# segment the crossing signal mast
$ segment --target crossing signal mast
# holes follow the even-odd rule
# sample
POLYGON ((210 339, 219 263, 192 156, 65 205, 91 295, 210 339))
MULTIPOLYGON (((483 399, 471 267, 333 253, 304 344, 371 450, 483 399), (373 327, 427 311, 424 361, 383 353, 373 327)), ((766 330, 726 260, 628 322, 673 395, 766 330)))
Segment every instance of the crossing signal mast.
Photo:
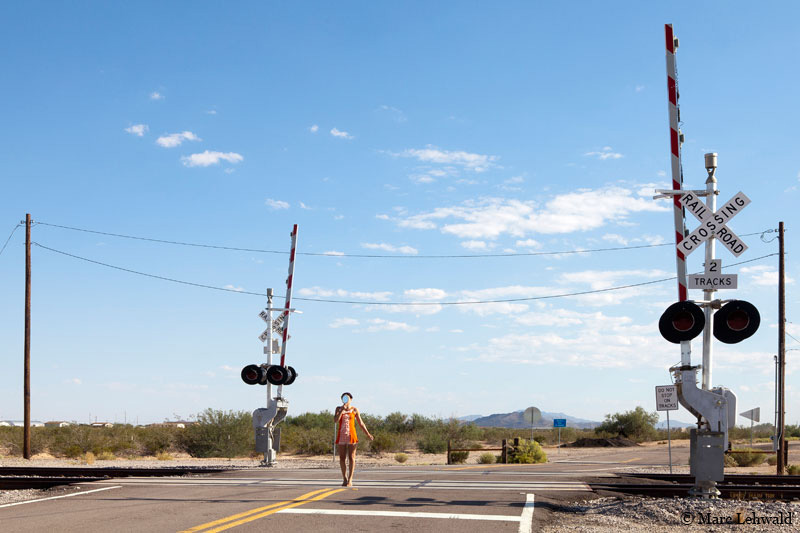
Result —
POLYGON ((246 365, 241 372, 241 378, 247 385, 266 385, 267 407, 256 409, 253 413, 253 421, 256 451, 265 454, 261 466, 275 466, 280 443, 280 429, 278 425, 285 417, 288 411, 288 401, 283 396, 283 386, 292 384, 298 375, 295 369, 285 364, 287 341, 291 338, 288 333, 289 317, 291 313, 300 312, 291 307, 291 302, 298 231, 298 225, 294 224, 291 236, 291 245, 290 260, 287 280, 285 304, 283 308, 273 308, 273 288, 267 289, 267 308, 259 312, 259 316, 267 325, 267 329, 258 337, 265 345, 263 351, 267 358, 267 363, 246 365), (272 355, 281 354, 280 364, 272 364, 272 355), (272 385, 278 386, 276 397, 272 397, 272 385), (273 312, 280 312, 279 316, 273 320, 273 312), (273 333, 282 339, 273 339, 273 333))
POLYGON ((695 477, 695 485, 689 495, 715 499, 720 493, 715 484, 724 479, 724 453, 728 448, 728 433, 736 421, 736 394, 724 387, 712 387, 712 335, 725 344, 735 344, 753 336, 760 324, 760 316, 755 306, 746 301, 714 299, 717 290, 738 288, 737 275, 722 274, 721 260, 715 258, 715 244, 717 240, 737 258, 747 250, 747 246, 726 224, 751 202, 741 191, 718 209, 716 203, 718 193, 716 176, 717 153, 706 153, 704 159, 707 174, 706 189, 684 190, 681 155, 682 134, 679 129, 680 115, 675 54, 679 44, 669 23, 665 27, 671 153, 672 189, 658 191, 654 199, 669 198, 673 201, 675 227, 678 288, 678 301, 667 308, 659 320, 659 331, 666 340, 681 346, 681 363, 670 368, 677 391, 680 404, 698 418, 698 427, 691 430, 690 445, 690 471, 695 477), (705 274, 687 276, 686 257, 699 248, 705 243, 705 274), (702 365, 693 366, 691 362, 691 342, 703 332, 703 352, 702 365), (685 211, 691 212, 702 224, 689 234, 685 229, 685 211), (688 289, 703 289, 703 300, 688 300, 688 289), (702 382, 698 388, 697 373, 702 368, 702 382))

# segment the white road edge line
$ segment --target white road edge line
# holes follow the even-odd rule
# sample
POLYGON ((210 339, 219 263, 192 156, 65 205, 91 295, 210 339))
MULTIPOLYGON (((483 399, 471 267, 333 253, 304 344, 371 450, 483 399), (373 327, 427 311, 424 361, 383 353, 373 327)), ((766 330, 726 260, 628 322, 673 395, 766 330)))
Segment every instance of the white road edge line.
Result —
POLYGON ((512 515, 486 515, 449 513, 417 512, 379 511, 355 510, 318 509, 296 508, 279 510, 277 514, 285 513, 292 514, 310 514, 333 515, 362 516, 372 516, 395 517, 451 519, 493 521, 502 521, 519 522, 520 518, 512 515))
POLYGON ((0 508, 8 507, 27 504, 50 500, 65 498, 87 494, 92 493, 114 489, 121 488, 123 487, 121 485, 117 486, 107 487, 96 489, 80 492, 70 494, 32 500, 23 501, 0 505, 0 508))
POLYGON ((526 496, 526 501, 524 505, 519 524, 519 533, 531 533, 532 529, 532 522, 534 511, 534 494, 529 492, 526 496))

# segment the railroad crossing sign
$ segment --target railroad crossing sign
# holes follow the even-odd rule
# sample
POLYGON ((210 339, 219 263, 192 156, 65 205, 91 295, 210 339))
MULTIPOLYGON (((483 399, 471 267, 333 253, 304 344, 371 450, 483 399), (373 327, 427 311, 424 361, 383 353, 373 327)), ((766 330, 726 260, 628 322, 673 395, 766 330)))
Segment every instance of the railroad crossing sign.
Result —
POLYGON ((693 274, 688 276, 688 289, 714 290, 723 289, 736 289, 738 286, 738 274, 721 274, 721 260, 715 259, 706 264, 705 274, 701 275, 693 274))
POLYGON ((750 199, 740 191, 721 207, 712 213, 694 192, 688 192, 681 197, 680 202, 685 209, 690 212, 701 222, 700 226, 682 240, 677 246, 678 250, 687 256, 699 247, 704 241, 715 237, 737 258, 749 248, 726 224, 745 207, 750 203, 750 199))

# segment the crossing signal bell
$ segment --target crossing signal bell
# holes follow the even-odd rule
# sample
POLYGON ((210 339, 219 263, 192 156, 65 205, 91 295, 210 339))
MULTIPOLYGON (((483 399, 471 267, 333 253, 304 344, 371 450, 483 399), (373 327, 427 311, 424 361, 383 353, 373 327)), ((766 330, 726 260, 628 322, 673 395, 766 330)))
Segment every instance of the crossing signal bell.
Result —
POLYGON ((280 365, 273 365, 263 364, 259 365, 251 364, 243 368, 241 372, 241 377, 244 382, 249 385, 265 385, 268 383, 275 385, 289 385, 293 383, 297 377, 297 373, 294 368, 290 366, 284 367, 280 365))
MULTIPOLYGON (((728 344, 735 344, 752 336, 757 330, 760 324, 760 314, 754 305, 748 302, 739 300, 734 300, 725 304, 714 314, 713 335, 721 342, 728 344)), ((659 330, 661 334, 667 341, 677 344, 683 341, 689 341, 696 337, 703 331, 706 322, 703 310, 695 303, 688 301, 682 301, 670 305, 662 315, 659 321, 659 330)))

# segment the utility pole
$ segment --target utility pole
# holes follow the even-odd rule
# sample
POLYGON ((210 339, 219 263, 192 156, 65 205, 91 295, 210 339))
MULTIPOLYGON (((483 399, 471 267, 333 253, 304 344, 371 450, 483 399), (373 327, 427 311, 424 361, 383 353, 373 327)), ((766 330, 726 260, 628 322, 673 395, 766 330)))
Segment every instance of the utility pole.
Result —
POLYGON ((778 444, 777 475, 784 475, 786 467, 785 458, 787 442, 784 437, 785 425, 785 370, 786 366, 785 333, 785 272, 784 249, 784 224, 781 220, 778 227, 779 253, 778 303, 778 371, 779 375, 778 384, 778 444))
POLYGON ((25 308, 24 331, 24 424, 23 447, 23 456, 26 460, 31 458, 30 421, 30 329, 31 317, 30 313, 31 309, 31 215, 26 213, 26 246, 25 250, 26 262, 25 287, 25 308))

